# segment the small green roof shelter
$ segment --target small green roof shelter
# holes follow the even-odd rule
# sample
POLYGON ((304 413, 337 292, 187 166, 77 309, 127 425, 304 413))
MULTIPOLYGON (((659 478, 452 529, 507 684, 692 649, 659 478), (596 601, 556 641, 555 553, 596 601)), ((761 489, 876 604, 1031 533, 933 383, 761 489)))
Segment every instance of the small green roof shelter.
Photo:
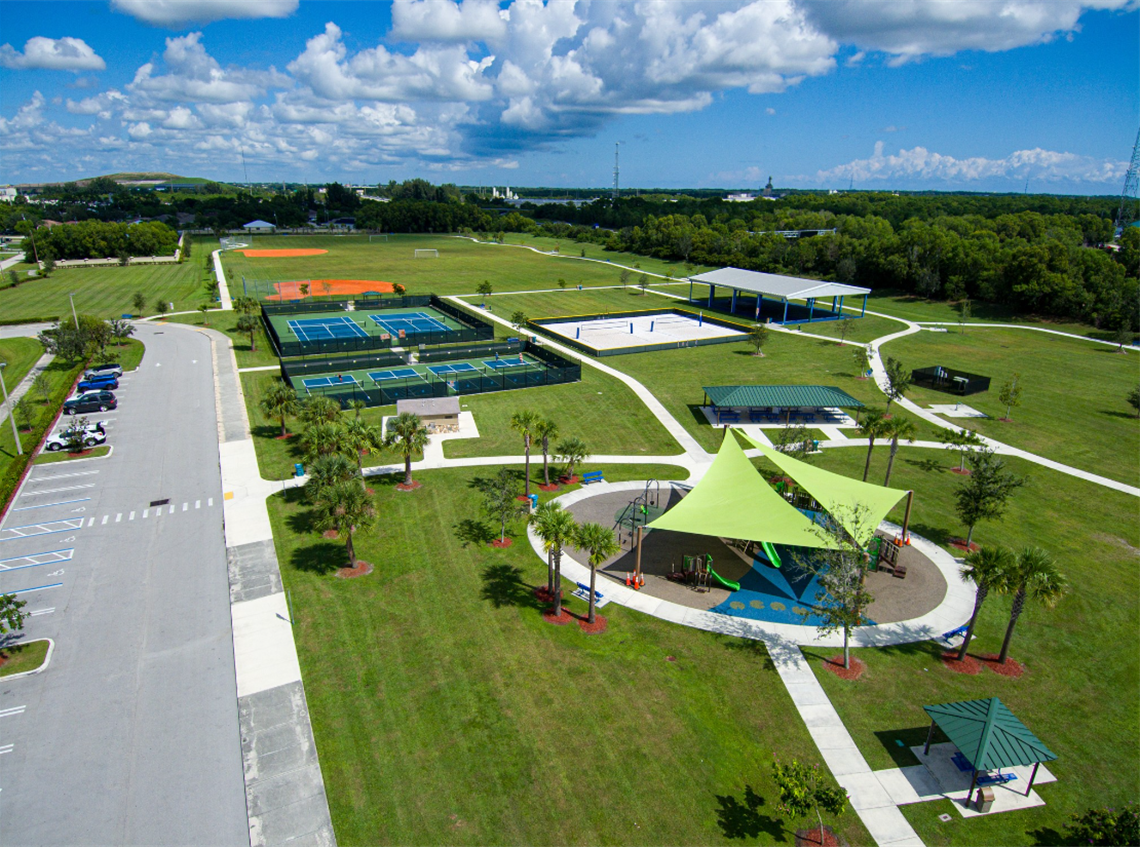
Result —
POLYGON ((1030 764, 1034 765, 1025 796, 1029 796, 1040 763, 1058 758, 997 698, 982 699, 924 706, 924 710, 932 720, 923 754, 928 754, 935 726, 939 727, 968 760, 974 769, 970 792, 974 790, 978 772, 1030 764))

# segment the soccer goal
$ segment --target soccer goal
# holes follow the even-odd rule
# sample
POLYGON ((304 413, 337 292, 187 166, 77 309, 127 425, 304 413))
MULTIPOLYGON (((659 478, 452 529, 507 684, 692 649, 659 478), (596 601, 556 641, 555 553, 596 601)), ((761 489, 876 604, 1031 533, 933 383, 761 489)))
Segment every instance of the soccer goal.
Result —
POLYGON ((439 258, 439 253, 438 249, 421 249, 417 248, 414 252, 415 258, 439 258))
POLYGON ((388 242, 389 238, 388 234, 370 234, 368 237, 369 243, 377 242, 381 241, 388 242))

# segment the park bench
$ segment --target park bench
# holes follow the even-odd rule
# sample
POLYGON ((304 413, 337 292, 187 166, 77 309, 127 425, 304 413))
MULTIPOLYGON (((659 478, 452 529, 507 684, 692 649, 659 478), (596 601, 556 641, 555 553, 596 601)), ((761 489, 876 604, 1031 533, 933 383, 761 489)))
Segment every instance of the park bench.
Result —
POLYGON ((605 482, 602 471, 594 471, 582 474, 582 484, 587 485, 592 483, 605 482))

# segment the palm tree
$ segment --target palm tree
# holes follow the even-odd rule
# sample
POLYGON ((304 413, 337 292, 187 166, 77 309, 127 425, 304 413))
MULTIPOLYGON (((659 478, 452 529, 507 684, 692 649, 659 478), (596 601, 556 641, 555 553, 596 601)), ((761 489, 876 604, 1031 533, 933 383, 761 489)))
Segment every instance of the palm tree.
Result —
POLYGON ((1016 624, 1028 597, 1046 608, 1054 608, 1068 590, 1067 581, 1048 552, 1039 548, 1025 548, 1019 552, 1009 576, 1008 587, 1015 590, 1010 619, 998 660, 999 665, 1005 663, 1016 624))
POLYGON ((413 482, 411 467, 411 458, 414 453, 422 453, 429 442, 430 438, 428 431, 418 416, 407 411, 387 420, 387 429, 383 443, 385 447, 394 448, 403 453, 405 464, 404 486, 411 486, 413 482))
POLYGON ((541 439, 541 445, 543 457, 543 462, 544 484, 548 487, 550 486, 548 457, 549 457, 550 440, 558 436, 558 426, 556 422, 548 419, 539 419, 534 426, 534 434, 541 439))
POLYGON ((587 623, 591 624, 595 623, 595 590, 597 566, 607 559, 617 554, 621 550, 613 530, 596 523, 584 523, 577 528, 574 544, 580 549, 589 553, 590 577, 589 610, 587 623))
POLYGON ((917 431, 913 422, 907 418, 895 417, 886 421, 883 436, 890 438, 891 442, 888 464, 883 485, 888 487, 895 458, 899 448, 900 439, 905 440, 909 443, 913 443, 917 431))
POLYGON ((363 475, 362 455, 373 452, 381 448, 384 442, 383 434, 377 426, 370 424, 359 418, 354 418, 343 426, 342 448, 349 452, 356 464, 357 471, 362 487, 366 487, 363 475))
POLYGON ((333 529, 345 539, 350 568, 357 568, 357 561, 353 541, 354 531, 370 526, 375 517, 375 507, 370 496, 352 481, 344 481, 321 490, 317 504, 318 514, 316 524, 319 529, 333 529))
POLYGON ((367 403, 365 401, 357 399, 349 400, 346 406, 354 411, 356 420, 360 418, 360 412, 367 407, 367 403))
POLYGON ((318 395, 309 398, 302 406, 298 414, 299 418, 306 423, 331 422, 338 419, 341 411, 340 404, 328 396, 318 395))
POLYGON ((962 578, 975 584, 976 588, 974 608, 963 643, 960 648, 957 657, 958 662, 964 660, 983 604, 991 588, 1002 591, 1004 587, 1014 560, 1012 552, 1007 548, 999 546, 981 548, 967 555, 959 571, 962 578))
POLYGON ((538 414, 530 410, 524 410, 513 414, 510 420, 510 427, 522 435, 525 455, 525 482, 524 493, 528 498, 530 494, 529 488, 530 480, 529 468, 530 462, 530 449, 534 433, 541 419, 538 414))
POLYGON ((309 478, 305 486, 306 491, 314 502, 318 501, 321 489, 334 486, 355 476, 351 462, 342 453, 329 453, 319 457, 312 462, 309 469, 309 478))
POLYGON ((550 591, 554 599, 553 615, 557 616, 561 614, 561 604, 560 567, 563 550, 566 545, 574 543, 576 536, 577 526, 572 515, 557 502, 549 502, 538 507, 531 516, 530 521, 553 563, 553 571, 548 574, 550 591))
POLYGON ((555 454, 557 458, 567 462, 566 477, 573 479, 575 465, 585 460, 589 455, 586 444, 580 439, 575 436, 561 440, 555 447, 555 454))
POLYGON ((887 399, 887 413, 892 401, 901 399, 909 389, 911 385, 911 376, 900 361, 888 356, 884 368, 887 379, 887 387, 886 391, 887 399))
POLYGON ((260 400, 259 405, 262 411, 269 417, 276 417, 280 419, 281 427, 281 437, 283 438, 287 435, 286 426, 286 416, 297 414, 300 405, 295 391, 282 380, 276 380, 271 385, 260 400))
POLYGON ((318 457, 340 451, 343 441, 343 428, 337 424, 323 421, 309 424, 301 433, 301 442, 305 449, 307 458, 311 461, 318 457))
POLYGON ((869 406, 865 411, 864 421, 858 427, 859 433, 869 439, 868 451, 862 480, 866 483, 875 439, 885 434, 887 421, 882 410, 869 406))

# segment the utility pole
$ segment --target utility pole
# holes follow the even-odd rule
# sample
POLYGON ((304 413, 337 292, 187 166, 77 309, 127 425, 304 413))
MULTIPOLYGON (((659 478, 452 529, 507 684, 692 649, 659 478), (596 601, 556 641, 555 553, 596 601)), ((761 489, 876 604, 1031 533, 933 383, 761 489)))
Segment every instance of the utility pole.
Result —
POLYGON ((76 330, 79 331, 79 326, 73 299, 74 293, 70 292, 68 294, 76 330))
POLYGON ((14 417, 14 411, 11 406, 3 374, 3 369, 7 366, 7 362, 0 362, 0 385, 3 389, 3 395, 5 407, 7 408, 17 449, 17 455, 23 455, 22 445, 14 417))
POLYGON ((1130 165, 1126 174, 1116 223, 1121 235, 1126 227, 1135 219, 1137 201, 1140 197, 1140 131, 1138 131, 1137 137, 1133 150, 1130 165))

